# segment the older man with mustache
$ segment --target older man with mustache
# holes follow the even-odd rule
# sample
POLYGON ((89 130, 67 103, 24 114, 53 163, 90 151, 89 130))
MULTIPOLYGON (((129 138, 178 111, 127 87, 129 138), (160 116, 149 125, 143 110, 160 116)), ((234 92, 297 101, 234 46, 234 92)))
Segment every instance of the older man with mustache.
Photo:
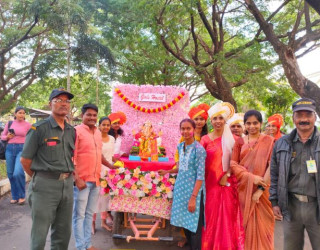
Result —
POLYGON ((28 194, 28 201, 31 208, 32 218, 31 239, 30 250, 41 250, 45 248, 46 240, 49 229, 51 229, 51 249, 56 249, 67 250, 71 234, 71 220, 73 204, 73 182, 72 173, 74 170, 74 165, 72 159, 76 136, 74 128, 64 120, 70 109, 71 99, 75 96, 62 88, 52 90, 49 99, 49 103, 52 113, 50 117, 33 124, 26 137, 21 158, 21 163, 26 173, 32 177, 29 187, 28 194))
POLYGON ((290 134, 280 138, 276 143, 273 151, 271 163, 271 175, 270 200, 273 206, 274 215, 284 218, 283 228, 284 232, 284 249, 289 250, 294 249, 298 250, 303 249, 304 241, 304 231, 306 228, 313 250, 320 249, 320 186, 320 177, 318 169, 320 162, 320 142, 319 138, 320 134, 315 126, 316 118, 316 109, 314 99, 303 98, 292 104, 293 112, 293 121, 296 128, 290 134))

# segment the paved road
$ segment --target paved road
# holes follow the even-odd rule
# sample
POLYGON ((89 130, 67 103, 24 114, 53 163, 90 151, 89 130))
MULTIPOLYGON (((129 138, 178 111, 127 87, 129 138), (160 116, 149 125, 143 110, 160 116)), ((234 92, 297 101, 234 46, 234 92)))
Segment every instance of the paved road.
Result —
MULTIPOLYGON (((8 250, 12 249, 23 250, 29 249, 29 240, 31 224, 30 209, 28 205, 21 206, 9 204, 10 198, 8 195, 0 199, 0 240, 1 244, 0 248, 8 250)), ((135 250, 163 250, 161 249, 170 250, 185 250, 189 248, 180 248, 176 246, 179 233, 177 233, 174 238, 174 242, 170 243, 170 244, 162 242, 130 242, 129 244, 124 241, 123 243, 117 246, 114 245, 110 233, 99 228, 99 225, 96 233, 93 237, 93 245, 102 250, 114 250, 118 249, 135 250)), ((281 250, 283 238, 281 223, 277 221, 275 231, 275 250, 281 250)), ((306 238, 305 250, 312 250, 311 246, 307 236, 306 238)), ((74 250, 74 240, 72 236, 69 249, 74 250)), ((46 247, 45 250, 50 249, 50 240, 48 236, 46 247)), ((97 225, 101 224, 98 220, 97 225)))

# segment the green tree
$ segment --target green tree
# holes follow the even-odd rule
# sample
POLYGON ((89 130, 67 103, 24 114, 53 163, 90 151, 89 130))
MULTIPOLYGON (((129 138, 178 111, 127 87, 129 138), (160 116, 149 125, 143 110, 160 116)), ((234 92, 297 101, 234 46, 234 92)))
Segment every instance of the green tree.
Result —
MULTIPOLYGON (((96 82, 97 80, 95 76, 90 74, 86 74, 82 75, 78 74, 71 77, 71 91, 74 95, 74 98, 72 99, 71 114, 72 118, 77 118, 80 114, 80 110, 83 104, 88 103, 93 103, 98 105, 99 111, 99 116, 109 115, 110 111, 110 101, 111 97, 109 95, 111 91, 111 87, 107 84, 108 79, 102 78, 98 85, 99 89, 98 95, 99 103, 96 103, 97 96, 96 95, 96 82)), ((40 80, 32 85, 25 91, 21 95, 17 103, 27 108, 36 108, 40 109, 49 110, 49 96, 52 90, 56 88, 62 87, 66 88, 67 81, 65 76, 64 78, 47 78, 44 80, 40 80)))
POLYGON ((320 43, 320 22, 319 15, 315 12, 310 10, 309 6, 305 1, 301 0, 278 2, 279 7, 271 13, 268 9, 268 1, 245 0, 244 2, 249 12, 251 13, 258 25, 255 29, 257 39, 262 39, 269 42, 277 56, 282 66, 285 75, 293 90, 302 97, 306 97, 314 99, 316 103, 317 112, 320 116, 320 89, 318 85, 303 75, 300 70, 297 59, 307 53, 319 47, 320 43))
POLYGON ((68 33, 68 27, 72 26, 74 30, 70 45, 73 56, 77 63, 76 69, 92 66, 93 57, 95 66, 97 58, 110 64, 114 63, 111 53, 107 46, 99 42, 98 35, 93 27, 92 20, 94 15, 93 8, 97 11, 95 1, 65 0, 58 1, 56 0, 49 1, 43 0, 2 0, 0 4, 0 113, 11 107, 20 95, 37 79, 55 75, 57 76, 66 75, 66 53, 68 46, 66 37, 68 33))

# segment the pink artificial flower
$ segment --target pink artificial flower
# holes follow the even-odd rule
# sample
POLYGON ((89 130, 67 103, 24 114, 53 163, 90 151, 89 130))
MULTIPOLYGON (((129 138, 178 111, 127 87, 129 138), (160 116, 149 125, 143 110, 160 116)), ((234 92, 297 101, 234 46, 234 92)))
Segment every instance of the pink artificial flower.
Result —
POLYGON ((133 185, 136 181, 132 178, 131 178, 128 183, 131 185, 133 185))
POLYGON ((132 183, 131 185, 128 181, 124 186, 126 187, 124 188, 130 189, 132 185, 132 183))
POLYGON ((164 182, 165 186, 167 187, 171 187, 171 183, 169 182, 164 182))
POLYGON ((124 193, 123 189, 119 189, 119 195, 123 195, 124 193))
POLYGON ((131 174, 131 173, 127 168, 125 171, 125 175, 127 175, 131 174))
POLYGON ((116 174, 116 170, 114 169, 110 169, 108 172, 109 175, 115 175, 116 174))
POLYGON ((137 194, 137 190, 131 190, 131 195, 136 196, 137 194))
POLYGON ((135 182, 137 182, 139 179, 140 178, 134 177, 130 178, 135 182))
POLYGON ((145 176, 145 180, 149 182, 153 181, 152 180, 150 172, 149 174, 148 172, 145 176))
POLYGON ((150 193, 151 193, 152 197, 153 196, 157 194, 157 190, 156 189, 152 189, 150 193))

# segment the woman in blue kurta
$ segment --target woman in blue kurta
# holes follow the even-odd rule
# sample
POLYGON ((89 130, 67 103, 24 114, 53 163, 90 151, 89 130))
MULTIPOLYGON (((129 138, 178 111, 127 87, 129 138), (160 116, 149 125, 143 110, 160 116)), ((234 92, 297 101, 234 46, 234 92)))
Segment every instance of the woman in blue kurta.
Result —
POLYGON ((195 124, 193 120, 189 119, 184 119, 180 124, 181 135, 184 137, 185 141, 178 145, 179 156, 180 156, 179 162, 178 175, 174 188, 173 201, 171 215, 171 223, 172 225, 184 228, 185 233, 191 250, 201 249, 201 234, 203 223, 203 197, 202 192, 204 179, 205 165, 206 152, 202 146, 194 138, 194 134, 195 124))

